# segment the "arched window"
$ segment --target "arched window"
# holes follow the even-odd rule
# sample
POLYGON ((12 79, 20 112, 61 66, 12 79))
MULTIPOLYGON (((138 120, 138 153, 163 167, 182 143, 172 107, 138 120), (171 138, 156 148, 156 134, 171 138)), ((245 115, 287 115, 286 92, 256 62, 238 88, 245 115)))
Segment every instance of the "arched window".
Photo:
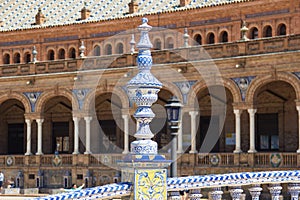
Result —
POLYGON ((75 59, 76 57, 76 52, 75 47, 74 49, 73 47, 69 49, 69 58, 71 58, 75 59))
POLYGON ((60 59, 65 59, 65 50, 64 49, 60 49, 58 53, 59 60, 60 59))
POLYGON ((48 60, 54 60, 55 54, 53 50, 49 50, 48 53, 48 60))
POLYGON ((266 26, 264 29, 264 30, 263 34, 264 32, 263 37, 272 37, 272 27, 270 26, 266 26))
POLYGON ((282 35, 286 35, 286 25, 284 24, 280 24, 278 27, 277 31, 277 35, 280 35, 278 36, 282 35))
POLYGON ((174 42, 173 38, 170 37, 166 39, 168 40, 165 42, 167 42, 166 45, 167 49, 173 49, 174 47, 174 42))
POLYGON ((194 40, 195 40, 197 45, 202 45, 202 38, 200 34, 196 34, 194 38, 194 40))
POLYGON ((154 49, 157 50, 161 50, 162 48, 160 39, 155 39, 154 44, 154 49))
POLYGON ((250 34, 250 39, 257 39, 258 37, 258 29, 255 27, 251 29, 250 34))
POLYGON ((14 62, 15 63, 20 63, 20 54, 19 53, 15 53, 14 56, 14 60, 13 58, 14 62))
POLYGON ((213 33, 209 33, 207 39, 207 44, 214 44, 215 42, 215 35, 213 33))
POLYGON ((3 57, 3 63, 6 64, 10 64, 10 55, 9 54, 5 54, 3 57))
POLYGON ((225 31, 223 31, 220 35, 220 42, 224 43, 228 42, 228 33, 225 31))
POLYGON ((28 52, 27 51, 24 55, 24 61, 27 63, 31 62, 31 54, 28 52))
POLYGON ((94 48, 94 53, 93 51, 94 55, 95 56, 100 56, 101 54, 100 50, 100 46, 98 45, 97 44, 94 48))
POLYGON ((124 48, 123 49, 123 44, 122 43, 118 43, 117 46, 117 53, 119 54, 123 54, 124 48))
POLYGON ((105 48, 105 54, 107 55, 111 55, 112 53, 112 46, 109 44, 107 44, 105 48))

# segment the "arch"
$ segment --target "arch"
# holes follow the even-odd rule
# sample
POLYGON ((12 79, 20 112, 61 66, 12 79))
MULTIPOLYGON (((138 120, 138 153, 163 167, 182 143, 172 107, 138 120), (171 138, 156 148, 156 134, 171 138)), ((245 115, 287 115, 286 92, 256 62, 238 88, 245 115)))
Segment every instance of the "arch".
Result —
POLYGON ((76 51, 74 47, 71 47, 69 50, 68 57, 74 59, 76 58, 76 51))
POLYGON ((228 32, 226 31, 222 31, 220 34, 220 41, 221 43, 225 43, 228 42, 228 32))
POLYGON ((166 40, 166 48, 169 49, 173 49, 174 47, 174 41, 173 37, 168 37, 166 40))
MULTIPOLYGON (((238 87, 233 80, 225 78, 222 78, 222 80, 224 87, 228 89, 232 95, 233 97, 233 103, 242 102, 242 99, 240 91, 238 87)), ((187 105, 190 107, 193 107, 194 103, 194 97, 201 91, 207 87, 206 81, 202 80, 194 84, 192 88, 193 92, 189 92, 187 100, 188 101, 187 105)), ((216 84, 219 85, 221 84, 216 84)))
POLYGON ((283 23, 282 23, 278 25, 277 30, 277 34, 278 36, 285 35, 286 35, 286 25, 283 23))
POLYGON ((263 37, 272 37, 272 27, 269 25, 268 25, 264 27, 263 32, 263 37))
POLYGON ((154 41, 154 49, 157 50, 161 50, 162 49, 162 45, 161 40, 160 38, 156 38, 154 41))
POLYGON ((215 36, 213 32, 211 32, 207 34, 207 41, 206 39, 207 43, 208 44, 214 44, 215 42, 215 36))
POLYGON ((123 42, 122 44, 121 42, 117 44, 116 47, 117 54, 123 54, 124 52, 124 47, 123 42))
POLYGON ((31 53, 29 52, 25 52, 24 57, 24 62, 27 63, 31 62, 31 53))
POLYGON ((116 95, 120 98, 122 105, 122 109, 130 107, 129 106, 129 100, 127 95, 123 89, 119 87, 109 87, 105 89, 103 88, 99 88, 99 86, 96 90, 92 91, 89 92, 86 97, 85 100, 83 107, 84 112, 88 112, 90 109, 91 104, 95 99, 95 97, 104 93, 112 93, 116 95))
POLYGON ((59 48, 58 54, 58 58, 61 59, 65 59, 65 49, 61 48, 60 50, 59 48))
POLYGON ((7 100, 11 99, 15 99, 21 102, 23 105, 25 109, 25 113, 29 113, 31 112, 31 108, 30 103, 28 99, 25 95, 18 93, 14 92, 12 93, 4 93, 0 94, 0 103, 2 103, 7 100))
POLYGON ((50 49, 49 51, 48 49, 47 58, 49 60, 54 60, 55 58, 55 54, 54 50, 50 49))
POLYGON ((95 45, 94 48, 93 55, 96 56, 100 56, 101 54, 101 49, 99 45, 95 45))
POLYGON ((72 110, 78 110, 79 108, 79 106, 77 102, 73 97, 72 91, 64 89, 60 89, 58 90, 51 90, 45 91, 41 94, 36 103, 36 112, 39 113, 43 113, 44 107, 46 102, 50 99, 56 96, 61 96, 65 97, 72 102, 72 110))
POLYGON ((194 42, 195 40, 196 45, 202 45, 202 36, 200 34, 196 34, 194 37, 194 42))
POLYGON ((20 53, 15 53, 13 57, 14 64, 15 63, 20 63, 21 59, 20 60, 20 56, 21 58, 20 53))
POLYGON ((110 44, 106 44, 105 49, 105 54, 108 55, 112 55, 112 45, 110 44))
POLYGON ((248 38, 253 39, 257 39, 258 37, 258 31, 257 27, 253 27, 251 28, 249 34, 250 32, 250 37, 248 38))
POLYGON ((290 73, 286 72, 278 72, 274 78, 274 75, 268 75, 260 76, 254 79, 251 83, 247 91, 245 101, 248 103, 254 103, 255 101, 255 92, 262 86, 273 81, 283 81, 289 83, 293 88, 296 94, 296 99, 299 99, 300 97, 299 93, 300 89, 299 81, 297 77, 296 77, 290 73))
POLYGON ((10 54, 6 53, 5 53, 3 57, 3 63, 6 64, 10 64, 10 54))

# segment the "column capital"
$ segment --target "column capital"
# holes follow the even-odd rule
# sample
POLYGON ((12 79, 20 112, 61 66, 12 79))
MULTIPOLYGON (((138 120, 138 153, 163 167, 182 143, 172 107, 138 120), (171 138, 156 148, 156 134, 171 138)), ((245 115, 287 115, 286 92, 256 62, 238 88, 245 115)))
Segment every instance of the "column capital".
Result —
POLYGON ((189 115, 192 116, 196 117, 199 113, 200 112, 193 110, 195 111, 189 111, 189 115))
POLYGON ((44 121, 44 119, 42 118, 40 118, 35 120, 37 121, 35 122, 39 123, 43 123, 44 121))
POLYGON ((25 121, 27 125, 31 125, 32 120, 27 118, 27 120, 25 117, 25 121))
POLYGON ((127 120, 125 119, 129 119, 130 115, 128 114, 122 114, 122 119, 127 120))
POLYGON ((255 114, 257 111, 258 110, 254 108, 251 108, 247 109, 248 113, 251 114, 255 114))
POLYGON ((234 109, 233 111, 235 115, 242 115, 240 114, 244 111, 243 110, 239 109, 234 109))
POLYGON ((90 121, 94 118, 91 116, 85 116, 84 119, 86 121, 90 121))
POLYGON ((300 105, 297 105, 296 108, 298 111, 299 113, 300 111, 300 105))

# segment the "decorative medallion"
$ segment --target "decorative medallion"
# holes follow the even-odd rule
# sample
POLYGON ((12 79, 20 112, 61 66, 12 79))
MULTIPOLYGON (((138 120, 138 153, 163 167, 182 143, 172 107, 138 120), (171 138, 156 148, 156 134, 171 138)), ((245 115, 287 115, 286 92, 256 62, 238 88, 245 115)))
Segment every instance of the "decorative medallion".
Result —
POLYGON ((218 155, 214 154, 210 156, 210 163, 214 166, 218 165, 219 164, 219 160, 220 160, 218 155))
POLYGON ((61 166, 62 162, 62 159, 60 155, 56 154, 53 158, 52 161, 52 165, 56 167, 61 166))
POLYGON ((247 77, 242 77, 236 78, 232 78, 232 80, 236 83, 240 90, 243 102, 244 101, 245 101, 246 96, 246 92, 251 82, 255 77, 256 76, 249 76, 247 77))
POLYGON ((167 181, 166 183, 167 175, 167 170, 165 169, 139 169, 135 170, 135 181, 134 181, 136 189, 135 190, 135 198, 133 199, 145 200, 154 199, 158 200, 162 200, 167 199, 167 181))
POLYGON ((187 98, 188 94, 191 89, 191 87, 197 82, 195 81, 183 81, 181 82, 174 82, 175 85, 179 88, 181 93, 183 97, 183 103, 186 104, 187 102, 187 98))
POLYGON ((79 105, 79 109, 81 110, 83 106, 84 102, 85 99, 87 95, 90 90, 91 89, 87 89, 87 88, 85 89, 76 89, 72 90, 73 93, 76 97, 79 105))
POLYGON ((31 112, 35 112, 35 108, 37 100, 41 94, 43 92, 24 92, 25 95, 28 99, 30 103, 31 107, 31 112))
POLYGON ((13 156, 7 156, 6 159, 6 164, 7 166, 11 166, 14 165, 15 159, 13 156))
POLYGON ((273 167, 279 167, 281 163, 282 159, 280 154, 278 153, 274 153, 270 155, 270 162, 272 166, 273 167))

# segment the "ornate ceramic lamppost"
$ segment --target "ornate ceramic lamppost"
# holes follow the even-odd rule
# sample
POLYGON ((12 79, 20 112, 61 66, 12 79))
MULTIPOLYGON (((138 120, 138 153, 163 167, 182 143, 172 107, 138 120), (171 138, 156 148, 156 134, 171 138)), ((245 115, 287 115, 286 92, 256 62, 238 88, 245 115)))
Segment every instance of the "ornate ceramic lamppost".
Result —
POLYGON ((180 102, 174 95, 172 98, 168 100, 167 104, 165 106, 167 113, 167 115, 168 125, 171 132, 172 141, 171 152, 171 161, 172 159, 171 168, 171 177, 176 177, 177 175, 177 139, 180 122, 180 116, 182 104, 180 102))
POLYGON ((142 18, 142 24, 137 28, 141 32, 139 44, 137 44, 138 52, 137 62, 139 71, 137 75, 130 80, 127 84, 127 90, 129 98, 136 103, 137 108, 134 114, 138 127, 137 131, 133 136, 137 139, 131 143, 131 152, 126 156, 124 160, 118 163, 122 169, 122 181, 134 182, 134 199, 167 199, 167 186, 166 182, 167 172, 167 168, 171 162, 166 160, 164 156, 157 154, 157 144, 155 141, 151 140, 154 135, 150 129, 150 123, 155 116, 155 115, 151 109, 152 104, 156 101, 158 97, 157 95, 163 84, 155 78, 150 72, 152 65, 152 58, 150 49, 152 48, 148 33, 152 27, 147 24, 148 20, 147 18, 142 18))

